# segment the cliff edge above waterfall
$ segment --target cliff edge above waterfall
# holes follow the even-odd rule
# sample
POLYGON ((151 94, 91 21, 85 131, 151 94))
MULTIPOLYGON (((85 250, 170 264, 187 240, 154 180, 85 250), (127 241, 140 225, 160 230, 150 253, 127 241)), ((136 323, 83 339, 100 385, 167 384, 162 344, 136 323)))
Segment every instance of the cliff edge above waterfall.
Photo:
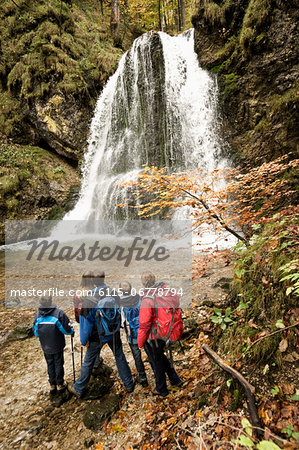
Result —
POLYGON ((296 122, 298 91, 298 71, 296 67, 298 56, 297 26, 299 13, 293 0, 216 0, 200 0, 197 12, 193 17, 192 21, 195 28, 195 45, 200 64, 212 72, 217 73, 220 87, 226 137, 237 160, 244 159, 256 164, 264 160, 269 160, 288 152, 296 153, 296 122))

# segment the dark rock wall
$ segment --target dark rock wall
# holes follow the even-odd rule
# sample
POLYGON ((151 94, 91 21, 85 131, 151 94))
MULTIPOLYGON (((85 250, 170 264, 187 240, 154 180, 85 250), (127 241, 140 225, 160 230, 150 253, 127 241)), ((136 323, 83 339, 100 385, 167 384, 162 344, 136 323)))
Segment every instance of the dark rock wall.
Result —
POLYGON ((218 75, 221 95, 220 102, 224 118, 223 129, 237 161, 244 159, 254 163, 272 159, 288 152, 297 153, 296 142, 298 111, 298 11, 293 0, 253 0, 219 1, 200 0, 198 12, 192 19, 195 30, 195 47, 201 65, 218 75))

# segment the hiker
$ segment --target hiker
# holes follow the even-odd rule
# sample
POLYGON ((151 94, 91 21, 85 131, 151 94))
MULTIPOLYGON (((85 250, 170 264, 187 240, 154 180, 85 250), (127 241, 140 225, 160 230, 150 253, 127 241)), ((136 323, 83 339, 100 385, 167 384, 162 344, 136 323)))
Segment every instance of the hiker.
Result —
POLYGON ((81 282, 79 287, 78 288, 75 293, 75 296, 73 297, 74 307, 75 318, 78 324, 79 322, 80 324, 79 316, 80 318, 80 311, 82 308, 82 304, 84 296, 83 293, 85 291, 93 290, 96 288, 95 281, 95 277, 93 272, 91 271, 88 271, 84 272, 81 278, 81 282))
POLYGON ((47 364, 50 387, 50 394, 54 394, 58 391, 59 393, 63 392, 66 386, 64 382, 64 355, 65 339, 64 335, 69 335, 74 336, 74 331, 70 324, 68 317, 64 312, 52 304, 52 296, 47 297, 41 297, 39 308, 34 318, 33 329, 35 336, 39 338, 40 342, 47 364))
POLYGON ((166 383, 166 374, 173 386, 181 386, 183 383, 170 361, 164 353, 165 347, 169 340, 173 341, 179 338, 183 332, 182 323, 181 312, 179 308, 179 297, 176 295, 169 295, 169 290, 166 289, 166 285, 162 282, 156 284, 156 278, 152 272, 142 273, 141 280, 146 292, 142 299, 139 316, 139 327, 137 340, 139 348, 144 347, 151 364, 154 371, 156 386, 152 394, 164 397, 168 395, 168 391, 166 383))
MULTIPOLYGON (((89 381, 95 361, 100 352, 102 347, 107 343, 113 352, 119 375, 128 393, 134 391, 134 385, 132 375, 122 348, 119 329, 116 333, 100 335, 97 324, 98 320, 98 314, 99 310, 98 305, 100 301, 110 300, 119 305, 119 297, 111 297, 108 293, 112 291, 105 284, 105 272, 100 272, 95 276, 97 287, 93 292, 92 296, 85 297, 82 302, 82 307, 80 311, 80 336, 81 344, 87 348, 83 364, 82 363, 80 376, 74 383, 68 384, 68 390, 79 398, 83 395, 85 389, 89 381)), ((119 315, 119 323, 120 321, 120 313, 119 315)))
POLYGON ((137 337, 139 325, 139 318, 140 298, 139 294, 133 295, 131 293, 132 288, 131 284, 127 281, 122 281, 119 286, 123 294, 120 298, 122 314, 122 325, 124 326, 127 337, 128 342, 134 359, 136 368, 138 372, 138 376, 136 378, 136 382, 140 384, 144 387, 148 387, 148 383, 145 371, 145 367, 142 359, 141 352, 138 346, 137 341, 137 337))
MULTIPOLYGON (((74 305, 75 318, 78 323, 80 323, 80 312, 82 308, 83 300, 85 296, 84 293, 88 292, 92 295, 94 295, 97 289, 97 282, 98 280, 95 273, 91 271, 87 271, 82 274, 81 281, 79 288, 76 291, 73 299, 74 305)), ((99 353, 96 358, 94 364, 92 371, 93 374, 96 375, 98 370, 101 365, 103 361, 99 353)), ((98 336, 95 330, 94 330, 90 340, 97 340, 98 336)), ((83 349, 81 346, 81 364, 82 366, 83 353, 83 349)))

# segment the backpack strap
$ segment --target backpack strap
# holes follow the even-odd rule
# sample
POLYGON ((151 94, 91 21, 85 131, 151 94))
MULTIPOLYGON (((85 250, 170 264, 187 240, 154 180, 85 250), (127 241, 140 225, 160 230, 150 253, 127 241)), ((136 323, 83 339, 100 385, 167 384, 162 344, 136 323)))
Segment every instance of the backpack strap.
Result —
POLYGON ((152 327, 151 331, 154 337, 155 344, 158 349, 157 335, 157 331, 155 327, 154 326, 153 324, 152 327))
POLYGON ((156 317, 158 317, 158 304, 155 296, 151 295, 148 295, 143 298, 146 298, 153 299, 154 301, 155 307, 156 317))
POLYGON ((175 309, 173 309, 173 312, 170 325, 169 328, 169 329, 166 339, 166 345, 169 345, 170 339, 170 335, 172 327, 174 320, 175 313, 175 309))
POLYGON ((112 338, 113 342, 112 345, 113 343, 112 350, 115 357, 115 331, 113 331, 113 337, 112 338))

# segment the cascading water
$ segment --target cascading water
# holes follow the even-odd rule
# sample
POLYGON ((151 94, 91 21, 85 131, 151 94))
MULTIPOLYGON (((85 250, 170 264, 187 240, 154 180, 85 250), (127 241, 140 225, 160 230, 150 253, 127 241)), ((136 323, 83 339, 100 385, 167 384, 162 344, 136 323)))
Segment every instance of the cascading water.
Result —
POLYGON ((103 220, 120 218, 120 208, 116 206, 127 197, 127 192, 120 184, 134 177, 143 165, 168 166, 174 170, 179 169, 201 167, 208 172, 216 168, 219 163, 221 144, 217 135, 217 87, 214 79, 205 71, 200 68, 194 51, 193 30, 189 30, 179 36, 171 37, 161 32, 149 32, 136 39, 132 47, 122 58, 115 74, 110 78, 97 103, 91 127, 88 151, 85 156, 82 187, 79 199, 74 209, 64 217, 69 220, 103 220))

